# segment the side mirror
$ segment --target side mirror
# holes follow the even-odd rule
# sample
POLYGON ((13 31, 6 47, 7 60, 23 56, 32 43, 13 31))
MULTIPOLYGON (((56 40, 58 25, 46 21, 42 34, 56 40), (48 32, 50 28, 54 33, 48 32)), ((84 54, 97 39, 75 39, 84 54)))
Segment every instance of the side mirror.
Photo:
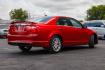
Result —
POLYGON ((83 28, 87 28, 87 26, 85 25, 83 25, 83 28))

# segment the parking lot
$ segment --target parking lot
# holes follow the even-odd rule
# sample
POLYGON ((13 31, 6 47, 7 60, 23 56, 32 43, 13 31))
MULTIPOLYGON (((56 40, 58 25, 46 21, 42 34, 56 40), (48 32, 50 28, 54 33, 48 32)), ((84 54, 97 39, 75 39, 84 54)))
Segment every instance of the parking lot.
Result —
POLYGON ((88 48, 88 46, 77 46, 73 47, 75 46, 69 48, 65 48, 62 52, 55 54, 50 54, 46 51, 41 48, 32 48, 32 50, 28 53, 22 53, 18 48, 18 47, 11 46, 7 44, 6 39, 0 39, 0 70, 105 70, 105 40, 99 40, 99 44, 93 49, 88 48))

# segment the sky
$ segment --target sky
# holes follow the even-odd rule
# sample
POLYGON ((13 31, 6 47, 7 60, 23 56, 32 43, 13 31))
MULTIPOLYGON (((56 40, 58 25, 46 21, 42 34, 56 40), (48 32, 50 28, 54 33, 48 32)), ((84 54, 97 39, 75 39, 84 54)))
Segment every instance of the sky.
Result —
POLYGON ((0 18, 3 19, 8 20, 10 19, 9 14, 10 11, 14 9, 23 8, 23 9, 28 11, 28 12, 32 18, 36 16, 42 16, 46 14, 49 16, 57 16, 55 15, 64 16, 69 16, 75 18, 79 20, 83 20, 86 16, 86 10, 89 10, 87 9, 92 8, 90 7, 94 5, 98 5, 102 4, 105 5, 105 0, 0 0, 0 18))

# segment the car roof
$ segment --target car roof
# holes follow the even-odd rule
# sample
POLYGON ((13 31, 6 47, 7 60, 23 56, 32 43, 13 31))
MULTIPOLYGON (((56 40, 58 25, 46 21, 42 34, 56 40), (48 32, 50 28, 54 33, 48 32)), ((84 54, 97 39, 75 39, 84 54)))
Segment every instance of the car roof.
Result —
MULTIPOLYGON (((51 16, 54 17, 59 17, 57 18, 62 17, 69 17, 67 16, 51 16)), ((71 18, 70 16, 69 18, 71 18)))
MULTIPOLYGON (((33 19, 44 17, 48 17, 57 18, 64 17, 68 17, 66 16, 40 16, 35 18, 30 18, 33 19)), ((26 19, 29 20, 31 19, 26 19)), ((71 18, 70 16, 69 18, 71 18)))

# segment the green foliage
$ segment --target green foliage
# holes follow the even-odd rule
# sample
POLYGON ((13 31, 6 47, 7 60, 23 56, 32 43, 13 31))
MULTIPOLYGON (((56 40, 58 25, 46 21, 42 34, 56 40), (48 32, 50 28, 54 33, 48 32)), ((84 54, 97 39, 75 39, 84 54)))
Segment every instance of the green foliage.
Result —
POLYGON ((92 6, 92 8, 88 9, 87 12, 87 20, 105 20, 105 5, 100 5, 96 6, 92 6))
POLYGON ((9 14, 11 19, 19 21, 23 21, 27 19, 28 17, 28 12, 27 11, 22 9, 22 8, 18 9, 15 9, 10 11, 9 14))

